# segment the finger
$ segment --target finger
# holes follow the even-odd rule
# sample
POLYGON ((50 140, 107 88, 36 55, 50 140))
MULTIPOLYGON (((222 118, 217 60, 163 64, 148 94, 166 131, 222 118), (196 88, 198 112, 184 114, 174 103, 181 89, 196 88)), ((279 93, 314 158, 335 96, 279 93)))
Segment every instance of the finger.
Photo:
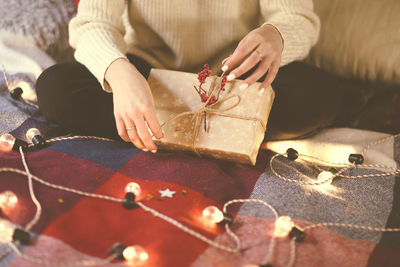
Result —
POLYGON ((126 128, 124 123, 121 117, 117 116, 115 116, 115 120, 118 133, 119 136, 126 142, 130 142, 130 139, 126 131, 126 128))
POLYGON ((261 95, 263 91, 271 85, 275 78, 279 70, 280 65, 280 61, 278 60, 273 62, 272 62, 267 75, 263 82, 260 86, 260 93, 261 95))
POLYGON ((265 58, 264 58, 254 72, 247 78, 246 78, 240 86, 239 88, 243 90, 249 86, 250 85, 254 83, 262 77, 268 70, 269 69, 272 62, 272 58, 271 57, 267 57, 265 58))
POLYGON ((224 59, 223 59, 221 64, 224 65, 225 63, 232 55, 229 55, 229 56, 224 59))
POLYGON ((144 145, 140 139, 137 133, 137 130, 133 121, 129 119, 126 119, 126 125, 130 125, 125 128, 127 129, 126 131, 128 135, 130 140, 136 147, 145 151, 147 151, 144 145))
MULTIPOLYGON (((257 47, 259 43, 255 42, 248 42, 246 37, 239 44, 232 55, 230 56, 228 60, 226 60, 224 66, 222 67, 222 71, 225 71, 230 69, 238 64, 257 47)), ((237 77, 234 77, 232 75, 230 80, 232 80, 237 77)))
POLYGON ((143 143, 146 148, 147 149, 152 152, 155 153, 157 150, 157 148, 153 141, 148 129, 146 125, 143 117, 137 117, 133 120, 135 121, 135 125, 137 129, 137 134, 138 132, 139 137, 143 143))
POLYGON ((154 112, 155 111, 150 111, 149 113, 145 114, 145 119, 147 123, 147 124, 155 137, 158 139, 163 138, 164 136, 163 132, 159 123, 154 112))
POLYGON ((234 77, 239 77, 244 74, 250 70, 259 63, 262 59, 262 57, 259 52, 255 50, 251 54, 245 61, 236 68, 235 69, 231 71, 230 75, 234 75, 234 77))

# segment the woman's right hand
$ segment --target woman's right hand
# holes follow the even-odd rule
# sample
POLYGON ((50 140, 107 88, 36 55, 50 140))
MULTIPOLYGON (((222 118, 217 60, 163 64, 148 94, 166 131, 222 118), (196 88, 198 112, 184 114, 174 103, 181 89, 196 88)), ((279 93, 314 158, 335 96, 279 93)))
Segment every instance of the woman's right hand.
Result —
POLYGON ((157 148, 152 139, 151 131, 155 137, 159 139, 164 136, 161 128, 155 114, 155 109, 153 97, 147 81, 135 67, 127 60, 122 58, 114 61, 106 71, 105 78, 110 85, 113 91, 114 114, 116 122, 116 127, 121 138, 127 142, 131 141, 137 148, 147 151, 156 152, 157 148))

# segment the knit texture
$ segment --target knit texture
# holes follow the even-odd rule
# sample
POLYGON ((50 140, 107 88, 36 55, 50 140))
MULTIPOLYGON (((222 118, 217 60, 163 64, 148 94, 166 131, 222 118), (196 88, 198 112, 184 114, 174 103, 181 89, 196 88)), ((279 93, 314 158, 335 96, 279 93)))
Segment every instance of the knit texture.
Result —
POLYGON ((143 1, 135 0, 128 1, 124 0, 83 0, 79 3, 77 16, 72 20, 69 26, 70 34, 70 44, 76 49, 75 57, 93 73, 106 91, 112 91, 104 79, 105 72, 110 64, 118 58, 124 58, 127 52, 131 53, 142 58, 155 67, 187 71, 197 71, 200 65, 207 62, 215 72, 221 65, 221 60, 233 52, 240 40, 252 30, 265 23, 275 26, 281 34, 284 40, 281 65, 285 65, 295 60, 299 60, 306 57, 311 47, 317 40, 319 32, 319 19, 313 11, 312 0, 201 0, 184 1, 172 0, 168 1, 162 0, 143 1), (123 15, 126 8, 129 23, 132 27, 133 31, 126 31, 123 15))
POLYGON ((64 60, 70 56, 71 52, 68 43, 68 35, 67 26, 69 21, 76 11, 73 2, 69 0, 14 0, 12 1, 0 1, 0 33, 9 33, 25 37, 35 43, 37 47, 44 51, 56 60, 64 60))

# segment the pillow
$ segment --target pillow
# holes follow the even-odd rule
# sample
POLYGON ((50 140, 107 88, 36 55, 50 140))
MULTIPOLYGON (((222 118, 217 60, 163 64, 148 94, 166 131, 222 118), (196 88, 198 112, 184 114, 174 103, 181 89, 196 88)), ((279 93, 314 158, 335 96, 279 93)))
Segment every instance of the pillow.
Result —
POLYGON ((376 81, 391 84, 400 84, 400 0, 392 0, 380 1, 374 0, 314 0, 315 12, 320 16, 321 22, 321 31, 319 41, 311 51, 307 61, 332 73, 349 78, 356 78, 367 81, 376 81))

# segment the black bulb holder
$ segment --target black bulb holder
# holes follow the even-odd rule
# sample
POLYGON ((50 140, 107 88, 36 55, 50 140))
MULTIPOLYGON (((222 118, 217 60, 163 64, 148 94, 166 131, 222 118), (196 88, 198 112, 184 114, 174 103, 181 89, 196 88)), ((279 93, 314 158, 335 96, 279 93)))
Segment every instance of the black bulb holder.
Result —
POLYGON ((298 153, 295 149, 291 148, 289 148, 288 150, 287 148, 286 154, 287 152, 287 157, 288 159, 293 161, 297 159, 298 157, 298 153))
POLYGON ((32 244, 32 240, 31 235, 27 232, 21 229, 17 228, 14 231, 13 235, 12 237, 13 241, 18 241, 22 244, 24 245, 28 245, 32 244))
POLYGON ((26 150, 28 146, 28 144, 24 141, 20 139, 16 138, 14 142, 14 144, 12 148, 12 150, 18 152, 20 147, 22 147, 23 151, 27 151, 26 150))
POLYGON ((22 88, 18 87, 15 88, 10 91, 10 95, 13 99, 18 100, 21 96, 23 92, 22 88))
POLYGON ((136 195, 130 192, 129 192, 125 194, 125 197, 122 203, 123 207, 127 209, 133 209, 137 207, 139 207, 138 206, 135 201, 136 195))
POLYGON ((303 230, 296 226, 294 226, 291 230, 289 234, 289 235, 290 238, 294 238, 296 242, 303 242, 305 238, 306 234, 305 234, 304 230, 303 230))
POLYGON ((123 253, 123 252, 126 247, 127 246, 121 245, 123 244, 115 243, 111 248, 108 253, 110 255, 116 255, 116 259, 120 260, 124 260, 123 253))
POLYGON ((364 162, 364 158, 363 155, 359 154, 350 154, 348 160, 351 163, 355 163, 353 164, 359 165, 363 163, 364 162))
POLYGON ((33 143, 35 147, 40 148, 44 146, 45 144, 45 139, 40 135, 35 135, 32 139, 32 143, 33 143))
POLYGON ((222 225, 227 225, 225 224, 231 225, 233 222, 233 216, 231 214, 227 213, 223 213, 223 220, 217 224, 222 225))

